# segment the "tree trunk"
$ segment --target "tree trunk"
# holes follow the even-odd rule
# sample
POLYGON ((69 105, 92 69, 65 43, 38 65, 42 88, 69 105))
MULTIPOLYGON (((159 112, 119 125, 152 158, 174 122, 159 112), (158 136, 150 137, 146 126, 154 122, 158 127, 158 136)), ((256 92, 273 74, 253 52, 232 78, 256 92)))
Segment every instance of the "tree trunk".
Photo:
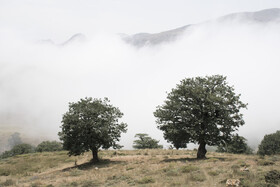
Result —
POLYGON ((98 154, 98 150, 96 149, 92 149, 92 153, 93 159, 92 157, 92 162, 95 163, 99 162, 98 154))
POLYGON ((206 147, 206 143, 204 142, 203 142, 199 144, 199 147, 197 153, 197 159, 205 159, 206 158, 205 154, 206 156, 207 151, 205 147, 206 147))

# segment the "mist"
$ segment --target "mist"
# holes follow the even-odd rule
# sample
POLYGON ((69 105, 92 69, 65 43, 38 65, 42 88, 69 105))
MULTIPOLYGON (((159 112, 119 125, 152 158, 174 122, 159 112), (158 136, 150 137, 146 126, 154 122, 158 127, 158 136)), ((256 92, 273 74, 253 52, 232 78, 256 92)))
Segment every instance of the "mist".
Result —
MULTIPOLYGON (((85 41, 81 42, 77 41, 64 46, 56 45, 66 40, 72 36, 66 33, 63 39, 44 37, 42 33, 35 37, 31 37, 14 28, 0 27, 0 102, 0 132, 19 132, 23 136, 38 140, 57 140, 63 114, 68 110, 68 103, 77 101, 81 98, 87 97, 100 98, 108 97, 113 105, 119 107, 124 114, 122 121, 128 123, 128 132, 122 135, 121 142, 125 149, 131 149, 135 133, 146 133, 161 141, 166 148, 167 144, 163 139, 162 133, 157 129, 153 113, 158 105, 162 105, 167 95, 183 78, 219 74, 227 76, 228 85, 234 85, 236 93, 241 95, 241 100, 248 104, 248 109, 242 111, 246 124, 240 128, 238 133, 248 139, 250 145, 256 146, 262 139, 265 134, 279 130, 280 120, 277 109, 280 104, 279 72, 280 25, 277 21, 265 24, 232 20, 225 22, 216 19, 194 26, 176 41, 159 45, 138 48, 124 42, 116 32, 90 31, 82 30, 86 37, 85 41), (52 39, 55 44, 40 42, 47 39, 52 39)), ((63 32, 58 33, 61 37, 63 32)))

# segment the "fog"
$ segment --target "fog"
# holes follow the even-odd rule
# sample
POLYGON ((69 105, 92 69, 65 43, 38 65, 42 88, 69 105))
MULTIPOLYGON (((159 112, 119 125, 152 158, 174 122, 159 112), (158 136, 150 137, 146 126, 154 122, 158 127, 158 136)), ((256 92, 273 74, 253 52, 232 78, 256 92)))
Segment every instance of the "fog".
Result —
MULTIPOLYGON (((57 31, 57 36, 35 26, 27 29, 18 22, 12 21, 8 24, 9 19, 3 18, 0 34, 0 128, 1 132, 18 132, 22 135, 31 139, 49 140, 58 139, 57 134, 63 114, 68 110, 68 103, 77 101, 81 98, 88 97, 99 98, 108 97, 113 105, 119 107, 124 114, 122 121, 128 123, 128 132, 122 136, 121 143, 125 149, 131 149, 135 133, 147 133, 167 147, 167 143, 163 139, 162 133, 156 128, 155 120, 153 113, 158 105, 162 105, 168 93, 184 78, 220 74, 227 76, 229 85, 234 85, 236 93, 241 94, 241 100, 248 104, 248 109, 243 111, 245 123, 238 133, 248 139, 250 145, 257 145, 265 134, 279 130, 280 120, 278 113, 278 107, 280 103, 279 72, 280 24, 276 22, 271 22, 267 24, 247 22, 242 22, 235 20, 224 22, 214 20, 194 26, 175 42, 167 43, 160 45, 138 48, 125 43, 116 33, 125 31, 119 28, 93 29, 81 22, 81 30, 67 25, 71 17, 65 16, 59 16, 59 20, 65 18, 65 29, 57 31), (79 31, 86 35, 86 41, 75 41, 64 46, 56 45, 65 41, 79 31), (42 40, 51 39, 56 44, 50 44, 42 40)), ((36 4, 36 6, 28 6, 28 10, 41 9, 46 6, 36 4)), ((41 16, 38 11, 37 20, 45 20, 45 15, 41 16)), ((82 12, 81 16, 88 20, 90 15, 82 12)), ((9 15, 7 10, 2 15, 9 15)), ((148 28, 143 27, 141 32, 148 28)), ((173 28, 171 23, 169 30, 173 28)), ((128 29, 127 33, 133 31, 128 29)))

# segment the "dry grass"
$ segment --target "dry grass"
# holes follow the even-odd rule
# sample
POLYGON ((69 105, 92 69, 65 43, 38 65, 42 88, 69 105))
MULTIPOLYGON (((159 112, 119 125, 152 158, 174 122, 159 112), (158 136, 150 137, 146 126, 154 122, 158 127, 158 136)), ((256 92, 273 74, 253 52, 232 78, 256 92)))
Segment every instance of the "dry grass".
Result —
POLYGON ((225 186, 226 179, 232 178, 241 179, 243 186, 266 186, 265 175, 269 170, 280 170, 280 156, 267 157, 261 158, 255 155, 243 155, 225 154, 210 152, 207 155, 208 159, 204 160, 195 160, 196 152, 185 150, 134 150, 130 151, 122 150, 115 151, 111 150, 106 150, 99 153, 102 160, 99 164, 94 165, 90 164, 91 154, 87 153, 78 157, 68 157, 67 152, 45 153, 37 153, 18 156, 11 158, 0 160, 0 186, 28 186, 37 187, 41 186, 50 187, 55 186, 64 187, 85 186, 83 187, 94 186, 150 186, 154 187, 175 186, 198 186, 202 187, 215 186, 225 186), (248 167, 250 171, 240 171, 240 167, 248 167), (77 166, 75 166, 75 160, 77 160, 77 166))

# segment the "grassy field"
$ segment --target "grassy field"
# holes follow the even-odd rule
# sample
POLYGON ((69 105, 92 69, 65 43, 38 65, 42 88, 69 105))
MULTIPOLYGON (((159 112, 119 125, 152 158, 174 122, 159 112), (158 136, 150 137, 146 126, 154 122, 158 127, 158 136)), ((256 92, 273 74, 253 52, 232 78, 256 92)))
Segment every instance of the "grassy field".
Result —
POLYGON ((200 160, 195 160, 196 152, 187 150, 132 150, 128 151, 124 150, 107 150, 105 151, 100 151, 99 154, 102 160, 99 164, 94 165, 90 164, 91 154, 89 153, 76 157, 68 157, 67 152, 43 153, 38 153, 22 155, 11 158, 0 160, 0 186, 30 186, 34 187, 41 186, 50 187, 54 186, 65 187, 71 187, 80 186, 84 187, 93 186, 154 186, 158 187, 167 186, 185 186, 200 187, 225 186, 226 179, 240 179, 243 186, 261 187, 268 186, 265 180, 265 176, 269 170, 280 170, 280 156, 262 157, 254 155, 240 155, 209 152, 207 154, 208 159, 200 160), (248 167, 249 171, 241 171, 244 166, 248 167), (77 166, 74 165, 77 160, 77 166))

